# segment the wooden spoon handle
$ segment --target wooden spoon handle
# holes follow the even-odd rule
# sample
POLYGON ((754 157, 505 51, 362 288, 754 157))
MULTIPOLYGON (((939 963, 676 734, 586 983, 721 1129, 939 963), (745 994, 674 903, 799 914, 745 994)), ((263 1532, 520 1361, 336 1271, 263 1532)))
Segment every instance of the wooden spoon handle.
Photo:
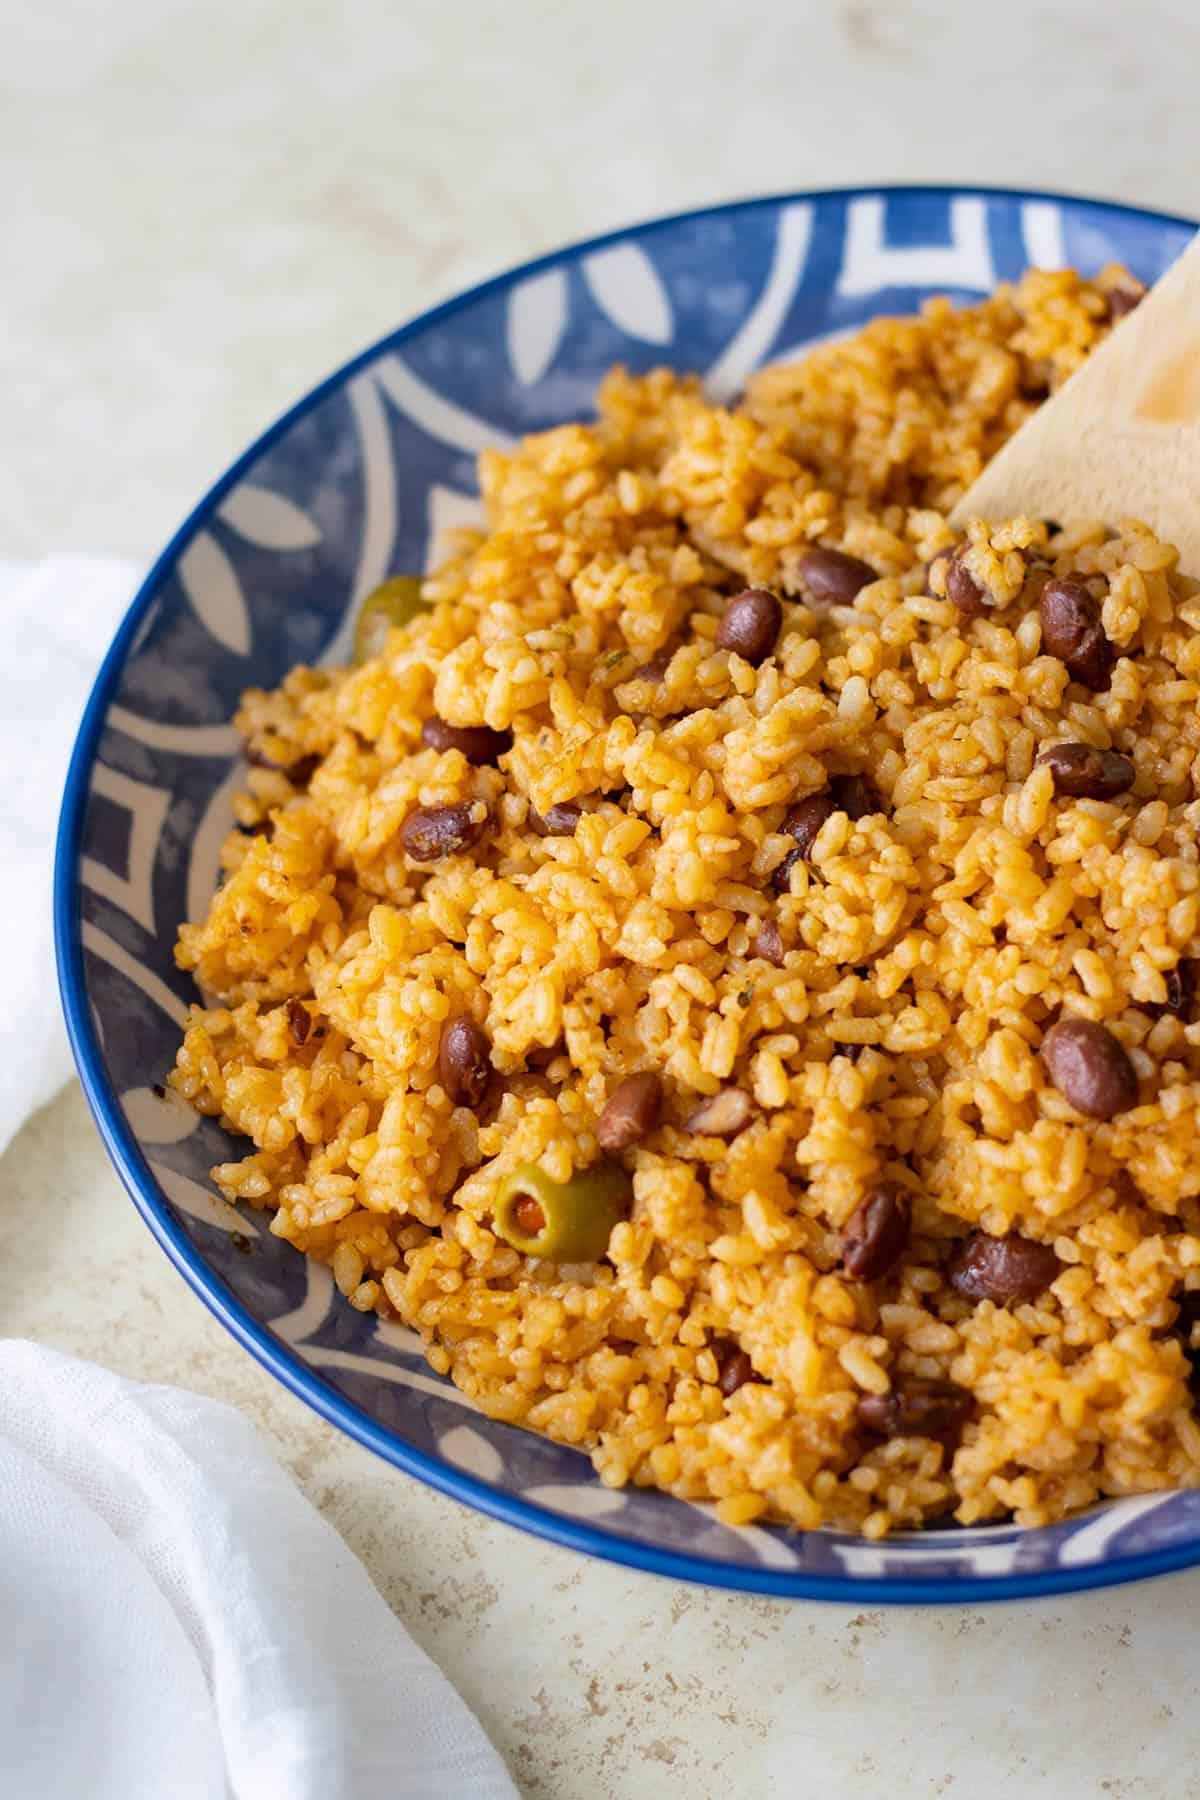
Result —
POLYGON ((1145 520, 1160 537, 1179 546, 1183 568, 1200 574, 1200 233, 1156 285, 1071 378, 1026 423, 992 461, 952 511, 951 521, 960 527, 971 517, 998 519, 1020 514, 1059 519, 1098 518, 1110 525, 1129 517, 1145 520))

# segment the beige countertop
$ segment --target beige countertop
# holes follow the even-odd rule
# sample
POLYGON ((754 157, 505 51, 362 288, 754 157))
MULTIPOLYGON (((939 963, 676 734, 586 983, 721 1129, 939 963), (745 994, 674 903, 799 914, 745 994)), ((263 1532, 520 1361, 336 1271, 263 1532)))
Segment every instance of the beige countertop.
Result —
MULTIPOLYGON (((261 0, 250 10, 139 0, 100 12, 47 0, 9 34, 0 68, 0 155, 7 173, 0 317, 0 557, 71 548, 150 556, 226 462, 283 406, 365 341, 473 279, 567 239, 645 215, 770 188, 905 178, 1062 186, 1198 213, 1199 124, 1191 87, 1200 37, 1195 0, 1154 0, 1140 9, 942 0, 836 0, 754 11, 713 0, 468 7, 261 0)), ((1164 1800, 1187 1791, 1200 1738, 1192 1646, 1200 1573, 1059 1602, 932 1612, 829 1609, 692 1589, 589 1561, 482 1519, 393 1471, 325 1426, 239 1351, 166 1263, 118 1186, 75 1086, 29 1125, 0 1163, 0 1333, 33 1336, 144 1378, 193 1386, 242 1406, 485 1722, 525 1794, 536 1797, 998 1795, 1164 1800)))

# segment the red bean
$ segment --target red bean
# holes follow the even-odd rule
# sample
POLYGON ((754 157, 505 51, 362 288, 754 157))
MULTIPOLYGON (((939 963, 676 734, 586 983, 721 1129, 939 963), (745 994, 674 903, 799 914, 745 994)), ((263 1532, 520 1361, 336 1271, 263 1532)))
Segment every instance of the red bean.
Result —
POLYGON ((663 1093, 661 1077, 650 1071, 643 1071, 623 1079, 612 1092, 597 1122, 596 1135, 601 1148, 608 1154, 615 1154, 644 1138, 657 1124, 663 1093))
POLYGON ((727 1088, 704 1100, 686 1121, 686 1129, 692 1134, 732 1138, 742 1131, 752 1118, 754 1110, 750 1097, 740 1088, 727 1088))
POLYGON ((1061 743, 1048 746, 1039 753, 1036 761, 1050 768, 1055 792, 1072 798, 1111 799, 1131 788, 1136 778, 1136 770, 1131 759, 1117 752, 1101 750, 1083 743, 1061 743))
POLYGON ((529 814, 530 822, 539 834, 545 836, 574 836, 584 809, 575 801, 551 804, 544 816, 531 809, 529 814))
POLYGON ((1061 1264, 1053 1248, 1013 1232, 997 1237, 977 1231, 970 1234, 955 1253, 948 1267, 948 1280, 957 1292, 973 1300, 989 1299, 999 1305, 1037 1299, 1060 1274, 1061 1264))
POLYGON ((911 1222, 911 1202, 904 1190, 896 1183, 886 1182, 873 1187, 854 1209, 842 1234, 842 1256, 847 1271, 855 1281, 873 1282, 887 1274, 900 1259, 909 1241, 911 1222))
POLYGON ((783 830, 791 835, 797 844, 801 856, 807 859, 822 827, 838 808, 830 792, 820 792, 811 795, 790 808, 783 822, 783 830))
POLYGON ((408 814, 400 830, 400 839, 407 856, 419 863, 432 862, 464 850, 478 841, 489 822, 487 815, 481 820, 473 820, 471 804, 453 804, 430 807, 417 807, 408 814))
POLYGON ((1195 992, 1198 964, 1195 959, 1182 959, 1165 977, 1167 997, 1161 1010, 1182 1017, 1190 1013, 1195 992))
POLYGON ((963 548, 959 547, 950 558, 947 568, 945 580, 946 596, 965 618, 977 617, 988 609, 988 603, 984 589, 966 567, 963 557, 963 548))
POLYGON ((485 726, 458 727, 446 722, 436 714, 425 721, 422 730, 422 741, 425 746, 439 751, 458 750, 469 763, 477 765, 494 764, 512 745, 512 732, 493 730, 485 726))
POLYGON ((818 546, 806 551, 799 560, 799 573, 813 603, 849 604, 864 586, 878 579, 877 571, 867 562, 843 552, 818 546))
POLYGON ((442 1028, 438 1054, 438 1071, 441 1084, 454 1105, 477 1108, 485 1098, 493 1077, 490 1042, 482 1027, 468 1015, 460 1015, 447 1021, 442 1028))
POLYGON ((722 1394, 728 1398, 745 1384, 763 1380, 755 1372, 749 1355, 728 1338, 713 1347, 718 1365, 718 1386, 722 1394))
POLYGON ((793 867, 803 859, 803 851, 796 849, 789 852, 785 857, 783 861, 772 873, 772 886, 776 892, 781 894, 790 892, 790 878, 793 867))
POLYGON ((783 967, 785 955, 779 923, 773 918, 768 918, 761 926, 753 945, 753 953, 759 957, 777 967, 783 967))
POLYGON ((867 1429, 887 1437, 937 1437, 960 1430, 974 1405, 970 1392, 949 1381, 902 1376, 886 1394, 864 1394, 858 1401, 858 1421, 867 1429))
POLYGON ((1053 1084, 1076 1111, 1092 1119, 1107 1120, 1136 1106, 1138 1097, 1137 1074, 1121 1042, 1100 1023, 1077 1017, 1063 1017, 1045 1033, 1040 1055, 1053 1084))
POLYGON ((810 795, 790 808, 784 819, 782 829, 795 839, 797 846, 772 873, 772 884, 777 892, 789 892, 791 870, 800 859, 808 860, 817 837, 828 818, 840 809, 853 821, 883 810, 883 804, 876 789, 867 777, 855 773, 831 776, 826 790, 810 795))
POLYGON ((736 653, 755 667, 760 664, 773 652, 782 624, 782 607, 778 598, 767 590, 750 588, 735 596, 728 602, 716 634, 716 647, 736 653))
POLYGON ((1105 691, 1110 685, 1115 652, 1101 625, 1101 609, 1080 576, 1052 577, 1043 587, 1038 601, 1043 647, 1047 653, 1060 659, 1073 678, 1094 691, 1105 691))

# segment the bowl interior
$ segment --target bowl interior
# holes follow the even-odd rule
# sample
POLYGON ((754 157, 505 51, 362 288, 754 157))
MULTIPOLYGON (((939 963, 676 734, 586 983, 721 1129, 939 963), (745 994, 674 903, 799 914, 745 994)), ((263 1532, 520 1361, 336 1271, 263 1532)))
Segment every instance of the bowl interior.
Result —
POLYGON ((229 720, 246 685, 274 686, 295 662, 339 659, 358 600, 389 573, 429 567, 442 529, 476 517, 474 458, 480 448, 592 412, 595 384, 611 363, 695 369, 720 398, 734 395, 750 368, 882 312, 911 311, 935 291, 969 299, 1032 264, 1093 269, 1117 259, 1149 282, 1176 256, 1192 231, 1187 222, 1092 202, 1011 193, 938 189, 862 191, 769 199, 654 223, 563 252, 490 283, 398 332, 321 386, 260 440, 203 501, 152 571, 104 667, 82 730, 65 800, 56 896, 60 965, 72 1037, 90 1100, 130 1191, 181 1270, 248 1347, 328 1417, 397 1463, 488 1511, 581 1547, 677 1575, 786 1594, 888 1599, 969 1598, 1091 1584, 1200 1559, 1200 1494, 1150 1495, 1113 1504, 1053 1529, 945 1530, 873 1544, 837 1533, 723 1528, 709 1510, 654 1492, 603 1489, 583 1454, 487 1419, 424 1363, 414 1336, 335 1302, 330 1275, 270 1234, 267 1215, 233 1211, 213 1190, 207 1169, 248 1149, 162 1092, 192 989, 171 955, 178 922, 201 912, 216 882, 218 845, 230 824, 237 746, 229 720))

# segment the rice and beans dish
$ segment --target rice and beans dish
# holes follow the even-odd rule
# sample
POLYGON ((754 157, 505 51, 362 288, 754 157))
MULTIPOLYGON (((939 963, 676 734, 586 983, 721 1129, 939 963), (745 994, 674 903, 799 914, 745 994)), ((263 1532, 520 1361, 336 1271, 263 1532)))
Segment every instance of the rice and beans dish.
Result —
POLYGON ((755 375, 733 407, 715 406, 690 375, 611 372, 596 416, 479 458, 486 522, 425 582, 396 577, 365 608, 353 667, 293 670, 277 691, 246 693, 238 719, 249 766, 208 915, 181 928, 177 957, 201 987, 171 1081, 190 1102, 251 1141, 246 1156, 212 1171, 226 1198, 270 1211, 272 1231, 330 1268, 347 1305, 419 1332, 429 1359, 487 1413, 587 1450, 603 1483, 649 1485, 715 1506, 725 1523, 829 1524, 875 1536, 936 1521, 1048 1523, 1101 1498, 1200 1481, 1192 1354, 1200 1348, 1200 609, 1170 547, 1135 520, 1009 519, 952 531, 946 515, 989 457, 1138 300, 1138 284, 1114 266, 1094 278, 1038 271, 964 309, 942 300, 755 375))

